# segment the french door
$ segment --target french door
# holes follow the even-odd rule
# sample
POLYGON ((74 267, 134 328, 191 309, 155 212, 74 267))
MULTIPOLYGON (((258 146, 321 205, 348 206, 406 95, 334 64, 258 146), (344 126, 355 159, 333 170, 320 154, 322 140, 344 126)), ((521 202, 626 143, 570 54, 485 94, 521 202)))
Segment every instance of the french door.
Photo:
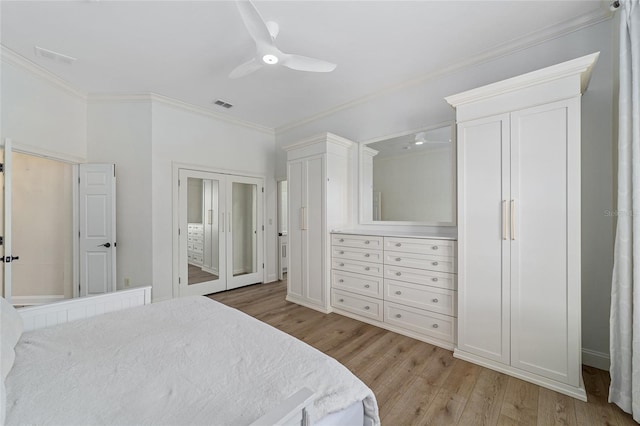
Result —
POLYGON ((262 179, 253 177, 240 176, 184 169, 179 169, 178 195, 179 237, 178 242, 179 262, 178 287, 180 296, 191 295, 203 295, 256 283, 263 281, 263 233, 262 216, 263 206, 262 179))

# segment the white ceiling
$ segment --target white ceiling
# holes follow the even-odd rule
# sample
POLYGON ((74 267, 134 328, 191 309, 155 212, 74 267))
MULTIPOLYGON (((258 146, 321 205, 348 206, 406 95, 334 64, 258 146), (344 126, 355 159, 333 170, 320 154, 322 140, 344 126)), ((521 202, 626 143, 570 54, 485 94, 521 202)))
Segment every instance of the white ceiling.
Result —
POLYGON ((232 69, 254 56, 254 45, 244 26, 233 1, 104 1, 1 1, 1 40, 3 45, 45 68, 87 93, 132 93, 153 92, 271 128, 276 128, 314 115, 388 87, 435 71, 488 51, 512 40, 583 16, 606 10, 608 4, 602 0, 541 1, 256 1, 256 5, 265 20, 274 20, 281 26, 277 44, 282 51, 320 58, 339 65, 334 72, 326 74, 305 73, 280 67, 265 69, 234 81, 227 77, 232 69), (35 45, 77 58, 73 65, 62 65, 34 55, 35 45), (211 104, 217 97, 234 105, 229 111, 211 104))

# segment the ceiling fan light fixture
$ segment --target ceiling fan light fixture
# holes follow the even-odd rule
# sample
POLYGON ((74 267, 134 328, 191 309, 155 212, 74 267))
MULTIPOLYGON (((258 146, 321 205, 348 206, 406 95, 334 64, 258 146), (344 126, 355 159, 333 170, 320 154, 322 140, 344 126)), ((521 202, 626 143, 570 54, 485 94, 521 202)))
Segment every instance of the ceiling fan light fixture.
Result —
POLYGON ((423 140, 417 140, 413 143, 416 145, 421 145, 425 143, 423 140))
POLYGON ((272 54, 267 54, 262 57, 263 62, 269 65, 274 65, 278 63, 278 57, 272 54))

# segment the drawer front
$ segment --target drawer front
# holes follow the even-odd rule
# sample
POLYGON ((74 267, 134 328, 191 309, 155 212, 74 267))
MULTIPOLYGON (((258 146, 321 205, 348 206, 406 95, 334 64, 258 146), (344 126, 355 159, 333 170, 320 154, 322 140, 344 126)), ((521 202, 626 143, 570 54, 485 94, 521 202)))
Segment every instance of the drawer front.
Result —
POLYGON ((193 249, 192 249, 194 253, 198 253, 203 254, 203 247, 202 243, 194 243, 193 245, 193 249))
POLYGON ((197 264, 202 264, 203 262, 203 257, 201 254, 193 253, 192 256, 192 261, 197 264))
POLYGON ((381 321, 383 320, 383 304, 382 300, 346 292, 340 290, 332 289, 332 306, 347 311, 381 321))
POLYGON ((342 259, 348 259, 369 262, 382 263, 383 259, 383 250, 372 250, 360 248, 343 247, 335 246, 332 249, 332 254, 333 258, 342 259))
POLYGON ((383 237, 375 236, 358 235, 338 234, 332 234, 332 245, 337 246, 342 246, 358 248, 366 248, 376 250, 383 250, 383 237))
POLYGON ((411 330, 418 333, 436 338, 448 342, 455 343, 455 336, 456 318, 431 312, 384 301, 384 321, 391 324, 411 330))
POLYGON ((456 270, 455 257, 446 257, 436 256, 429 254, 421 254, 401 252, 394 252, 384 250, 384 263, 389 265, 425 269, 442 272, 455 273, 456 270))
POLYGON ((398 266, 384 265, 384 278, 389 279, 426 285, 453 290, 457 290, 457 276, 453 274, 398 266))
POLYGON ((375 264, 377 263, 363 262, 354 260, 344 259, 332 259, 332 269, 349 272, 357 273, 379 277, 383 277, 383 266, 381 263, 375 264))
POLYGON ((192 242, 188 242, 187 245, 187 250, 189 251, 193 251, 194 246, 192 242))
POLYGON ((456 316, 456 292, 452 290, 442 289, 423 285, 385 279, 384 282, 384 300, 393 302, 450 316, 456 316))
POLYGON ((364 295, 378 298, 382 298, 383 292, 383 278, 334 270, 332 272, 332 287, 364 295))
POLYGON ((416 253, 429 254, 440 256, 455 256, 455 242, 448 240, 423 239, 418 238, 384 237, 384 249, 391 251, 416 253))

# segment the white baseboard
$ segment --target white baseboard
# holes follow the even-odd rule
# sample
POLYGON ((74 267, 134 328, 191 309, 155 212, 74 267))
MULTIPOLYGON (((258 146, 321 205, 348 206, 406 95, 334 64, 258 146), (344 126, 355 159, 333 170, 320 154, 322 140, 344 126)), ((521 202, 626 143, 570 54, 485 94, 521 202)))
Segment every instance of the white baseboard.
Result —
POLYGON ((268 283, 272 282, 277 281, 277 277, 278 278, 276 274, 269 274, 267 277, 266 283, 268 283))
POLYGON ((582 363, 585 365, 604 370, 609 372, 610 366, 610 357, 608 353, 605 353, 583 348, 582 351, 582 363))
POLYGON ((11 296, 11 302, 13 305, 24 306, 33 306, 47 304, 60 301, 65 299, 65 295, 41 295, 37 296, 11 296))

